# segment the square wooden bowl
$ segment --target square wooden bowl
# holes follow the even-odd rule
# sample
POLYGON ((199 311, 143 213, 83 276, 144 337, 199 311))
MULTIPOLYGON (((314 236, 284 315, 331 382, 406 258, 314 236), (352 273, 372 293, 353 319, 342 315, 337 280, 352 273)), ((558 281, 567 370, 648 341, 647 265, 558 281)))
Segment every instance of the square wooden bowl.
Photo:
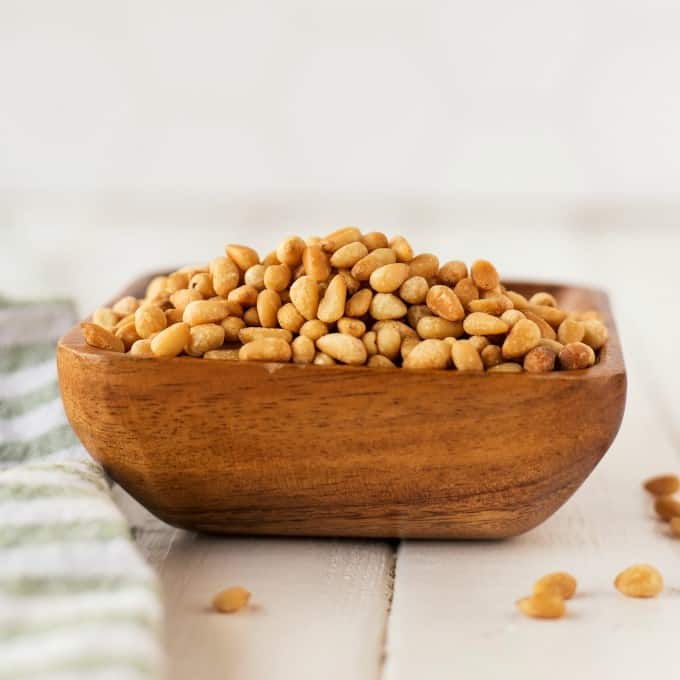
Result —
MULTIPOLYGON (((458 373, 454 371, 385 369, 204 360, 186 357, 167 360, 141 359, 89 347, 77 326, 61 339, 58 349, 59 378, 66 412, 73 428, 88 451, 120 485, 163 521, 197 531, 237 534, 469 539, 503 538, 525 532, 548 518, 573 494, 609 448, 619 428, 625 405, 626 377, 620 342, 605 293, 572 286, 510 282, 512 288, 529 295, 541 289, 553 293, 565 309, 599 309, 611 334, 594 368, 541 374, 458 373)), ((123 294, 142 295, 150 276, 134 282, 123 294)))

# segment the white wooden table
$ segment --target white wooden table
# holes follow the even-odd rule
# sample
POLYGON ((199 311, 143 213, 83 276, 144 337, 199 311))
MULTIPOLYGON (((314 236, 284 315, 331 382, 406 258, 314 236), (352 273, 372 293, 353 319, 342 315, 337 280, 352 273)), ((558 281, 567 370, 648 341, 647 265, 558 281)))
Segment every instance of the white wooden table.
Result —
MULTIPOLYGON (((680 253, 680 235, 670 230, 589 231, 577 228, 541 244, 541 274, 605 285, 611 292, 623 343, 629 378, 628 406, 620 434, 601 464, 571 500, 541 527, 519 538, 501 542, 402 542, 204 537, 163 525, 118 489, 115 494, 132 522, 140 549, 160 574, 165 602, 168 676, 171 680, 378 679, 499 678, 638 678, 675 649, 680 628, 680 540, 669 537, 667 526, 656 520, 640 483, 646 476, 680 469, 680 420, 677 407, 680 382, 677 258, 680 253), (531 621, 518 615, 514 602, 529 591, 534 578, 560 568, 576 575, 580 587, 565 619, 554 622, 531 621), (611 586, 618 571, 635 562, 651 562, 663 572, 667 585, 661 597, 650 601, 626 599, 611 586), (241 584, 253 591, 252 607, 234 616, 219 616, 208 611, 212 594, 230 584, 241 584)), ((528 244, 513 239, 507 243, 517 258, 528 244)))

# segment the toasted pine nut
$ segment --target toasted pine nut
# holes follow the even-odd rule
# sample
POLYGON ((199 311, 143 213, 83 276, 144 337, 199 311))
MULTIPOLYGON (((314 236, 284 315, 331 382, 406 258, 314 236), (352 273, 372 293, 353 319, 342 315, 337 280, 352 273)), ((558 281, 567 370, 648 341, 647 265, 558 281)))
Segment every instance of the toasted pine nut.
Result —
POLYGON ((427 294, 426 303, 430 310, 435 314, 440 317, 450 321, 461 321, 465 316, 465 311, 460 301, 453 290, 447 286, 439 285, 435 285, 430 288, 427 294))
POLYGON ((533 587, 533 595, 551 594, 558 596, 565 600, 571 599, 575 593, 577 588, 577 581, 572 575, 566 572, 554 572, 545 575, 537 580, 533 587))
POLYGON ((407 336, 409 337, 403 337, 401 345, 400 352, 402 360, 404 360, 415 346, 419 344, 420 340, 418 337, 407 336))
POLYGON ((680 517, 675 517, 670 520, 671 530, 674 536, 680 536, 680 517))
POLYGON ((372 291, 368 287, 357 292, 347 300, 345 308, 345 316, 352 317, 359 317, 363 316, 368 312, 373 295, 372 291))
POLYGON ((471 301, 474 300, 479 299, 479 291, 471 278, 463 278, 455 285, 454 290, 455 293, 463 305, 467 308, 471 301))
POLYGON ((126 296, 117 301, 113 306, 112 310, 121 317, 128 316, 126 315, 134 314, 140 305, 138 300, 131 296, 126 296))
POLYGON ((259 292, 265 288, 265 273, 268 267, 262 264, 255 264, 245 271, 244 276, 244 283, 254 288, 259 292))
POLYGON ((395 363, 385 356, 378 354, 372 356, 368 359, 367 366, 374 368, 396 368, 395 363))
POLYGON ((352 336, 341 333, 332 333, 319 338, 316 342, 317 348, 339 362, 346 364, 358 365, 365 364, 367 357, 367 352, 363 342, 359 339, 352 336))
POLYGON ((141 338, 137 331, 134 318, 126 323, 118 327, 115 333, 116 337, 120 338, 122 341, 126 351, 128 351, 135 342, 141 338))
POLYGON ((230 259, 226 257, 218 257, 211 261, 210 266, 210 270, 212 277, 213 288, 218 295, 225 297, 232 291, 238 287, 240 279, 241 273, 236 264, 230 259))
POLYGON ((337 325, 338 331, 358 338, 362 337, 366 331, 366 325, 361 320, 349 317, 344 317, 338 320, 337 325))
POLYGON ((402 338, 398 330, 392 326, 384 326, 377 332, 376 341, 379 353, 391 360, 396 359, 399 355, 402 338))
POLYGON ((145 295, 145 300, 152 300, 160 295, 165 292, 167 281, 168 276, 155 276, 149 283, 146 288, 145 295))
POLYGON ((144 304, 135 311, 135 328, 140 338, 147 339, 153 334, 162 330, 167 326, 167 320, 164 312, 158 307, 146 304, 144 304))
POLYGON ((468 342, 474 346, 477 351, 481 353, 484 348, 490 344, 487 338, 483 336, 473 335, 468 338, 468 342))
POLYGON ((303 239, 297 236, 293 236, 285 239, 279 246, 276 251, 276 256, 279 262, 293 268, 299 265, 302 261, 303 253, 306 247, 307 247, 303 239))
POLYGON ((247 343, 242 346, 239 351, 239 359, 243 361, 260 361, 283 362, 289 362, 292 355, 290 344, 283 339, 270 337, 262 337, 247 343))
POLYGON ((174 308, 172 308, 165 311, 166 321, 168 326, 182 321, 183 314, 183 310, 181 310, 174 308))
POLYGON ((614 584, 617 590, 628 597, 641 598, 650 598, 655 597, 663 590, 663 578, 659 571, 651 565, 640 564, 629 567, 617 575, 614 584))
POLYGON ((514 291, 506 291, 505 294, 512 302, 515 309, 522 311, 528 307, 529 303, 527 299, 522 295, 514 291))
POLYGON ((213 602, 214 609, 222 613, 232 613, 238 611, 248 604, 252 593, 240 586, 236 586, 223 590, 214 597, 213 602))
POLYGON ((354 241, 343 246, 334 252, 330 259, 330 263, 333 267, 340 268, 351 268, 360 260, 368 254, 368 248, 360 241, 354 241))
POLYGON ((565 318, 563 322, 558 326, 557 333, 558 341, 564 345, 575 342, 580 342, 583 340, 585 332, 585 327, 583 323, 574 319, 569 318, 565 318))
POLYGON ((210 274, 204 272, 200 272, 193 275, 190 280, 189 289, 198 290, 201 294, 203 298, 209 298, 215 295, 215 292, 212 283, 212 278, 210 274))
POLYGON ((517 603, 518 608, 524 615, 532 618, 555 619, 563 617, 566 612, 566 607, 564 601, 560 596, 552 594, 545 593, 521 599, 517 603))
POLYGON ((333 323, 344 315, 347 293, 347 286, 345 280, 342 275, 338 274, 330 282, 323 297, 318 306, 317 317, 325 323, 333 323))
POLYGON ((183 313, 187 305, 191 302, 204 299, 202 295, 197 289, 181 289, 176 291, 170 295, 170 302, 177 310, 183 313))
POLYGON ((361 234, 358 228, 354 227, 344 227, 329 234, 321 240, 321 245, 324 251, 331 253, 335 252, 343 246, 361 239, 361 234))
POLYGON ((414 255, 412 247, 406 239, 402 236, 396 236, 390 241, 389 245, 396 254, 397 258, 397 262, 408 263, 413 259, 414 255))
POLYGON ((488 369, 503 363, 501 348, 495 345, 488 345, 482 349, 480 354, 484 367, 488 369))
POLYGON ((471 267, 471 276, 478 289, 485 290, 492 290, 498 287, 499 283, 499 276, 497 271, 493 264, 486 260, 476 260, 471 267))
POLYGON ((239 340, 239 331, 247 326, 241 317, 230 316, 221 321, 221 325, 224 331, 224 342, 234 342, 239 340))
POLYGON ((204 359, 218 360, 237 361, 239 360, 239 349, 219 349, 217 350, 213 350, 206 352, 203 356, 204 359))
POLYGON ((421 276, 413 276, 404 281, 399 290, 399 296, 406 302, 410 304, 421 304, 425 302, 429 288, 429 284, 425 278, 421 276))
POLYGON ((224 328, 220 325, 216 324, 202 324, 190 328, 190 337, 185 349, 186 353, 195 357, 199 357, 209 351, 218 349, 223 345, 225 336, 224 328))
POLYGON ((243 272, 260 262, 259 257, 256 251, 248 246, 232 244, 230 244, 225 247, 226 255, 236 264, 239 269, 243 272))
POLYGON ((242 285, 229 292, 227 299, 228 301, 237 303, 244 308, 256 306, 259 293, 255 287, 250 285, 242 285))
POLYGON ((514 309, 508 309, 501 314, 500 318, 507 323, 512 328, 519 320, 527 318, 521 311, 514 309))
POLYGON ((423 304, 424 305, 413 305, 408 308, 407 317, 408 324, 414 329, 416 329, 419 322, 423 317, 431 317, 438 318, 440 317, 435 317, 427 306, 423 304))
POLYGON ((542 337, 539 342, 539 346, 546 347, 553 350, 558 356, 564 347, 565 346, 557 341, 542 337))
POLYGON ((292 276, 289 266, 285 264, 279 264, 267 267, 264 274, 264 283, 265 287, 278 293, 289 286, 292 276))
POLYGON ((373 272, 380 267, 390 264, 394 264, 397 257, 395 251, 390 248, 377 248, 355 263, 351 270, 352 275, 359 281, 368 281, 373 272))
POLYGON ((336 361, 331 357, 323 352, 317 352, 312 363, 315 365, 322 365, 327 366, 336 364, 336 361))
POLYGON ((423 316, 417 323, 417 332, 420 338, 425 339, 443 339, 447 337, 460 338, 464 332, 463 323, 459 321, 455 322, 444 319, 440 317, 430 316, 423 316))
POLYGON ((397 330, 402 338, 407 337, 414 337, 419 339, 417 332, 412 328, 403 322, 398 320, 381 320, 374 323, 371 329, 377 333, 381 328, 390 327, 397 330))
POLYGON ((265 289, 258 294, 256 307, 261 326, 267 328, 274 328, 277 323, 277 313, 281 306, 281 299, 276 291, 269 289, 265 289))
POLYGON ((92 314, 92 322, 97 325, 109 330, 113 329, 120 319, 119 315, 109 308, 99 308, 92 314))
POLYGON ((468 270, 465 262, 455 261, 450 261, 441 266, 438 273, 439 283, 453 287, 462 279, 468 277, 468 270))
POLYGON ((189 341, 190 337, 190 327, 188 323, 181 322, 172 325, 163 330, 153 337, 151 344, 152 351, 156 357, 163 358, 170 358, 175 357, 181 353, 189 341))
POLYGON ((151 349, 151 339, 139 339, 133 343, 129 350, 128 354, 135 357, 140 358, 152 358, 154 355, 151 349))
POLYGON ((291 301, 300 314, 306 319, 309 320, 316 318, 319 302, 319 289, 317 281, 312 277, 305 275, 296 280, 290 287, 290 293, 291 301))
POLYGON ((84 322, 80 324, 85 341, 89 345, 101 349, 117 352, 124 352, 125 348, 122 340, 107 329, 94 323, 84 322))
POLYGON ((463 323, 464 331, 470 335, 493 335, 506 333, 509 329, 509 325, 500 318, 480 312, 473 312, 466 317, 463 323))
POLYGON ((508 297, 502 294, 498 295, 494 294, 493 296, 484 297, 483 299, 473 300, 467 305, 470 312, 474 312, 478 311, 500 316, 507 311, 512 311, 512 303, 508 297))
POLYGON ((363 235, 360 241, 367 247, 368 251, 373 251, 379 248, 384 248, 388 247, 388 240, 385 234, 381 232, 370 232, 363 235))
POLYGON ((533 305, 529 304, 527 311, 532 312, 546 321, 549 325, 555 329, 557 329, 567 316, 565 311, 550 306, 540 305, 533 305))
POLYGON ((188 288, 189 280, 188 273, 179 271, 169 274, 166 279, 165 290, 170 294, 179 290, 188 288))
POLYGON ((313 362, 316 352, 314 342, 308 337, 302 335, 295 338, 291 344, 292 356, 293 362, 297 364, 309 364, 313 362))
POLYGON ((566 344, 559 354, 559 363, 562 368, 568 370, 584 369, 592 366, 595 362, 595 356, 592 348, 580 342, 566 344))
POLYGON ((529 300, 529 305, 535 305, 557 307, 557 302, 554 296, 546 292, 536 292, 529 300))
POLYGON ((316 340, 329 332, 328 326, 323 322, 317 319, 313 319, 305 322, 300 329, 299 334, 308 337, 315 342, 316 340))
POLYGON ((229 316, 233 306, 226 300, 215 299, 211 300, 199 300, 191 302, 185 307, 182 320, 190 326, 194 326, 209 323, 218 323, 229 316))
POLYGON ((370 276, 370 285, 377 293, 391 293, 397 290, 406 280, 409 276, 409 265, 402 263, 385 264, 377 268, 370 276))
POLYGON ((484 367, 479 353, 473 344, 466 340, 461 340, 452 344, 451 349, 451 354, 454 365, 456 369, 463 372, 468 371, 483 371, 484 367))
POLYGON ((378 320, 387 319, 399 319, 406 315, 407 310, 406 306, 399 298, 392 294, 388 293, 376 293, 372 299, 370 307, 370 312, 374 319, 378 320))
POLYGON ((594 319, 587 319, 581 322, 584 327, 584 336, 582 341, 594 350, 598 350, 604 346, 608 338, 608 334, 607 327, 600 320, 594 319))
POLYGON ((523 368, 530 373, 544 373, 554 370, 555 363, 558 355, 551 349, 547 347, 539 345, 530 350, 524 357, 523 368))
POLYGON ((434 339, 427 339, 422 341, 413 347, 408 354, 403 363, 403 368, 410 369, 442 369, 447 367, 451 360, 451 349, 449 345, 442 340, 434 339))
POLYGON ((539 344, 541 336, 540 330, 536 324, 527 319, 522 319, 515 324, 510 331, 505 340, 502 347, 502 352, 504 359, 517 359, 525 356, 531 350, 539 344))
POLYGON ((439 269, 439 259, 434 255, 430 253, 424 253, 416 256, 409 262, 409 277, 420 276, 426 279, 429 279, 437 276, 439 269))
POLYGON ((243 315, 243 319, 247 327, 256 327, 261 325, 258 313, 256 307, 251 307, 245 311, 243 315))
POLYGON ((368 356, 372 356, 378 354, 377 339, 377 332, 373 331, 369 331, 363 336, 362 340, 366 349, 368 356))
POLYGON ((519 373, 523 372, 523 367, 519 364, 512 362, 504 362, 493 366, 487 369, 487 372, 492 373, 519 373))
POLYGON ((293 333, 298 333, 305 321, 304 317, 302 316, 291 302, 289 302, 280 307, 277 313, 277 319, 279 326, 293 333))
POLYGON ((308 245, 303 253, 302 260, 304 270, 306 275, 317 281, 326 281, 330 275, 331 269, 328 257, 323 251, 320 245, 308 245))
POLYGON ((521 311, 527 319, 535 323, 540 329, 542 337, 552 340, 556 340, 557 336, 556 331, 541 317, 533 313, 528 307, 521 311))
POLYGON ((243 344, 246 344, 261 338, 275 338, 280 339, 288 343, 291 343, 293 339, 292 333, 287 330, 279 328, 250 327, 246 327, 240 330, 238 338, 243 344))
POLYGON ((648 479, 644 484, 644 488, 650 493, 655 496, 669 496, 677 492, 680 488, 680 479, 677 475, 669 474, 648 479))
POLYGON ((659 496, 656 498, 654 508, 657 514, 664 520, 668 521, 675 517, 680 517, 680 501, 674 497, 669 495, 670 496, 659 496))

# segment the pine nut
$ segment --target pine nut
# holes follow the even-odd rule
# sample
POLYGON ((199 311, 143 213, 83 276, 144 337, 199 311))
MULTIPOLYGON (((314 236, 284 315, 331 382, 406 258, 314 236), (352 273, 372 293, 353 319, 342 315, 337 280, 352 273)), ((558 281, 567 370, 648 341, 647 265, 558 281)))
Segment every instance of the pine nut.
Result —
POLYGON ((276 291, 269 289, 265 289, 258 294, 256 307, 261 326, 267 328, 274 328, 277 323, 277 313, 281 306, 281 299, 276 291))
POLYGON ((468 270, 466 264, 463 262, 454 260, 446 263, 439 268, 438 276, 440 283, 453 287, 461 280, 468 277, 468 270))
POLYGON ((292 333, 284 329, 276 328, 250 327, 244 327, 239 333, 238 339, 241 343, 246 344, 261 338, 276 338, 288 343, 291 343, 293 339, 292 333))
POLYGON ((230 316, 222 320, 221 325, 224 331, 224 342, 234 342, 239 340, 239 333, 246 325, 243 319, 235 316, 230 316))
POLYGON ((542 594, 520 599, 517 603, 518 608, 524 615, 532 618, 551 619, 555 619, 563 617, 566 612, 566 607, 563 599, 557 595, 549 594, 542 594))
POLYGON ((614 584, 617 590, 628 597, 639 598, 649 598, 656 597, 663 589, 663 578, 659 571, 651 565, 642 564, 638 564, 627 568, 616 577, 614 584))
POLYGON ((120 319, 119 315, 109 308, 99 308, 92 314, 92 322, 97 325, 109 330, 113 329, 120 319))
POLYGON ((525 370, 530 373, 544 373, 554 370, 555 363, 557 359, 557 355, 552 349, 539 345, 532 349, 525 355, 523 365, 525 370))
POLYGON ((232 291, 238 287, 241 274, 239 269, 233 261, 226 257, 218 257, 211 261, 210 266, 210 271, 212 274, 212 281, 213 287, 217 295, 225 297, 232 291))
POLYGON ((412 276, 403 282, 399 290, 399 296, 406 302, 410 304, 421 304, 425 302, 429 288, 429 284, 425 278, 421 276, 412 276))
POLYGON ((336 361, 328 355, 322 352, 317 352, 314 358, 313 363, 315 365, 319 365, 326 366, 335 365, 336 361))
POLYGON ((265 273, 268 267, 263 264, 257 264, 250 267, 244 274, 244 283, 254 288, 259 292, 265 288, 265 273))
POLYGON ((163 330, 153 337, 151 344, 151 349, 155 356, 159 358, 170 358, 178 356, 184 349, 190 338, 190 325, 184 322, 180 322, 172 325, 163 330))
POLYGON ((379 293, 391 293, 397 290, 406 280, 409 276, 409 266, 403 263, 385 264, 377 269, 370 275, 370 285, 373 290, 379 293))
POLYGON ((219 349, 217 350, 213 350, 206 352, 203 356, 204 359, 218 360, 237 361, 239 360, 239 349, 219 349))
POLYGON ((368 359, 367 366, 373 368, 396 368, 395 363, 385 356, 378 354, 372 356, 368 359))
POLYGON ((491 367, 487 369, 487 372, 492 373, 519 373, 523 372, 523 368, 521 365, 514 362, 503 362, 491 367))
POLYGON ((680 501, 672 496, 658 496, 655 501, 654 509, 661 519, 668 521, 675 517, 680 517, 680 501))
POLYGON ((228 317, 233 307, 228 301, 215 299, 213 300, 201 300, 190 302, 185 308, 183 314, 183 321, 190 326, 194 326, 209 323, 218 323, 228 317))
POLYGON ((190 337, 185 349, 190 356, 199 357, 209 351, 218 349, 223 345, 225 336, 224 328, 220 325, 216 324, 205 324, 190 327, 190 337))
POLYGON ((481 312, 473 312, 466 317, 463 323, 464 331, 470 335, 494 335, 507 333, 509 329, 509 325, 500 318, 481 312))
POLYGON ((595 360, 594 352, 591 347, 580 342, 566 344, 559 354, 559 363, 562 368, 568 370, 575 370, 588 368, 594 364, 595 360))
POLYGON ((376 293, 372 299, 370 307, 370 313, 375 320, 392 319, 398 319, 404 317, 407 311, 406 305, 395 295, 387 293, 376 293))
POLYGON ((122 340, 111 332, 110 330, 96 324, 87 322, 83 322, 80 326, 82 330, 84 338, 87 344, 93 347, 110 351, 119 352, 124 352, 125 348, 122 340))
POLYGON ((391 360, 395 360, 399 355, 402 339, 401 335, 395 327, 391 326, 384 326, 377 332, 376 341, 379 353, 391 360))
POLYGON ((134 314, 140 305, 137 299, 131 296, 127 296, 117 301, 113 306, 112 310, 121 317, 124 317, 131 314, 134 314))
POLYGON ((267 267, 264 274, 264 287, 277 293, 285 289, 289 286, 292 276, 289 266, 285 264, 278 264, 267 267))
POLYGON ((330 259, 331 266, 338 268, 351 268, 360 260, 368 254, 368 248, 360 241, 356 241, 343 246, 334 252, 330 259))
POLYGON ((680 478, 676 475, 670 474, 655 477, 647 480, 644 484, 644 488, 654 496, 668 496, 677 492, 680 488, 680 478))
POLYGON ((354 264, 351 270, 352 275, 359 281, 367 281, 375 270, 383 266, 396 263, 396 252, 390 248, 379 248, 369 253, 354 264))
POLYGON ((276 251, 276 257, 280 263, 292 268, 296 267, 302 262, 303 254, 307 246, 302 238, 294 236, 285 239, 279 246, 276 251))
POLYGON ((423 339, 443 339, 447 337, 460 338, 464 332, 463 323, 459 321, 455 322, 444 319, 440 317, 430 316, 423 316, 417 323, 417 332, 419 337, 423 339))
POLYGON ((317 317, 325 323, 333 323, 344 315, 347 293, 347 286, 344 278, 338 274, 331 281, 323 297, 318 306, 317 317))
POLYGON ((291 344, 292 358, 293 362, 297 364, 309 364, 313 362, 316 352, 314 342, 308 337, 302 335, 295 338, 291 344))
POLYGON ((251 597, 251 593, 240 585, 223 590, 214 597, 213 602, 214 609, 222 613, 233 613, 238 611, 247 605, 251 597))
POLYGON ((503 363, 501 348, 495 345, 489 345, 482 349, 480 355, 485 368, 488 369, 503 363))
POLYGON ((371 290, 366 288, 357 292, 347 300, 345 310, 345 316, 352 317, 363 317, 369 310, 373 294, 371 290))
POLYGON ((426 339, 414 346, 404 360, 403 365, 404 369, 442 369, 447 367, 451 360, 451 349, 447 343, 442 340, 432 339, 426 339))
POLYGON ((237 303, 244 308, 252 307, 256 305, 259 292, 255 287, 248 285, 243 285, 236 288, 229 293, 227 297, 228 301, 237 303))
POLYGON ((427 279, 437 276, 439 269, 439 260, 435 255, 428 253, 423 253, 413 258, 409 263, 410 277, 416 276, 420 276, 427 279))
POLYGON ((280 327, 289 331, 292 333, 299 333, 302 326, 305 322, 304 318, 292 303, 288 302, 280 307, 277 313, 277 320, 280 327))
POLYGON ((212 277, 207 273, 200 272, 193 275, 190 280, 189 287, 190 290, 197 290, 203 298, 209 298, 214 296, 215 292, 212 283, 212 277))
POLYGON ((310 338, 311 340, 315 341, 324 335, 328 334, 329 330, 327 325, 323 322, 317 319, 313 319, 305 322, 300 330, 300 334, 310 338))
POLYGON ((429 309, 436 315, 449 321, 461 321, 465 316, 465 311, 460 301, 453 290, 446 286, 440 285, 436 285, 431 287, 427 294, 426 303, 429 309))
POLYGON ((373 251, 379 248, 388 248, 388 240, 386 235, 381 232, 370 232, 363 235, 361 241, 366 246, 369 251, 373 251))
POLYGON ((167 326, 167 320, 163 311, 158 307, 146 304, 138 308, 135 314, 135 320, 134 320, 136 331, 140 338, 147 339, 153 334, 162 330, 167 326))
POLYGON ((486 260, 477 260, 472 264, 471 271, 471 276, 478 289, 485 290, 493 290, 497 288, 499 284, 499 276, 497 271, 493 264, 486 260))
POLYGON ((242 346, 239 351, 239 359, 243 361, 259 361, 282 362, 289 362, 292 355, 291 347, 289 343, 279 338, 266 337, 262 337, 247 343, 242 346))
POLYGON ((151 349, 151 339, 141 339, 134 342, 130 348, 128 354, 135 357, 140 358, 150 358, 155 357, 151 349))
POLYGON ((305 275, 296 280, 291 286, 290 291, 291 301, 300 314, 307 320, 311 320, 316 318, 319 302, 319 289, 317 281, 312 277, 305 275))
POLYGON ((533 589, 533 594, 538 595, 549 594, 557 596, 565 600, 571 599, 575 593, 577 588, 577 581, 571 574, 564 572, 553 572, 542 577, 535 582, 533 589))
POLYGON ((360 338, 366 333, 366 325, 361 320, 349 317, 344 317, 338 320, 337 325, 338 331, 355 337, 360 338))
POLYGON ((352 336, 340 333, 333 333, 320 337, 316 342, 317 348, 334 359, 345 364, 360 365, 365 363, 367 358, 366 348, 361 340, 352 336))
POLYGON ((413 259, 414 255, 412 247, 406 239, 402 236, 396 236, 391 240, 389 244, 391 248, 395 253, 397 257, 397 262, 408 263, 413 259))
POLYGON ((344 227, 329 234, 321 240, 321 245, 324 251, 331 253, 335 252, 345 245, 357 241, 361 241, 361 233, 359 229, 355 227, 344 227))
POLYGON ((512 328, 506 338, 502 346, 502 352, 504 359, 517 359, 525 356, 531 350, 539 344, 541 336, 540 330, 536 324, 526 318, 517 322, 512 328))
POLYGON ((457 370, 462 372, 469 371, 484 371, 483 363, 477 350, 470 341, 460 340, 451 345, 451 354, 454 365, 457 370))
POLYGON ((225 247, 226 254, 230 259, 242 272, 259 263, 259 256, 255 250, 247 246, 232 244, 230 244, 225 247))
POLYGON ((305 274, 316 281, 326 281, 330 275, 331 270, 329 261, 327 256, 323 251, 320 245, 308 245, 303 252, 302 261, 305 274))
POLYGON ((600 320, 592 319, 586 319, 581 322, 584 327, 584 335, 582 341, 594 350, 599 350, 604 346, 608 338, 608 332, 606 326, 600 320))

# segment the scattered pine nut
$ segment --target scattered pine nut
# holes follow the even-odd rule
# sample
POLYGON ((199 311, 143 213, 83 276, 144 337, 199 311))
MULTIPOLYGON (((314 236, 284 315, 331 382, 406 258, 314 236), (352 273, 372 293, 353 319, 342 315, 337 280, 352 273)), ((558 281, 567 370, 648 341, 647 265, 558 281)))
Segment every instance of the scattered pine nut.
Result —
POLYGON ((533 590, 533 595, 551 594, 556 595, 566 600, 572 598, 576 591, 577 585, 576 579, 570 574, 566 572, 554 572, 546 575, 537 580, 534 585, 533 590))
POLYGON ((555 619, 562 618, 566 612, 566 607, 563 598, 558 595, 547 593, 543 593, 520 599, 517 603, 518 608, 525 616, 533 618, 550 619, 555 619))
POLYGON ((617 590, 628 597, 639 598, 650 598, 655 597, 663 590, 663 578, 659 571, 651 565, 639 564, 627 568, 616 577, 614 584, 617 590))
POLYGON ((221 591, 213 599, 213 608, 220 613, 234 613, 245 607, 249 602, 251 595, 249 591, 241 586, 234 586, 221 591))
POLYGON ((644 484, 644 488, 650 493, 655 496, 669 496, 677 492, 680 488, 680 477, 670 474, 655 477, 647 480, 644 484))

